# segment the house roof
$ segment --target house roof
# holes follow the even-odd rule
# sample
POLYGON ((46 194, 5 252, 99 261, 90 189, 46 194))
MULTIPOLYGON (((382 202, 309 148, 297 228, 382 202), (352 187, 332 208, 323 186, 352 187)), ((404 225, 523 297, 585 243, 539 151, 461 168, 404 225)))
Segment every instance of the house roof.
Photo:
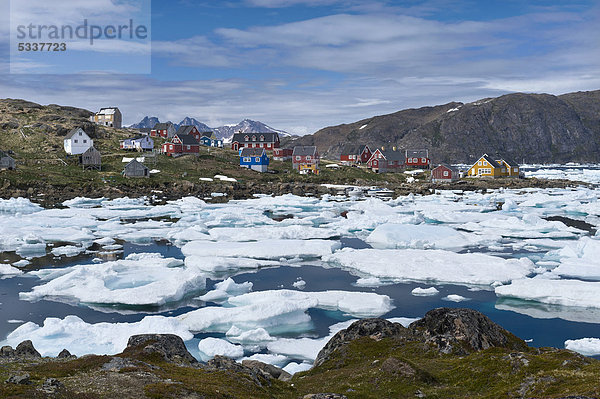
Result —
POLYGON ((173 125, 172 122, 168 122, 164 123, 158 123, 154 126, 153 130, 165 130, 169 128, 169 126, 171 126, 173 125))
POLYGON ((199 145, 199 143, 194 136, 187 134, 181 134, 183 135, 176 134, 176 135, 181 141, 183 145, 199 145))
POLYGON ((423 158, 427 158, 428 156, 428 150, 406 150, 405 157, 406 155, 406 158, 414 157, 423 158))
POLYGON ((262 156, 265 152, 264 148, 243 148, 240 153, 241 158, 242 157, 249 157, 262 156))
POLYGON ((347 144, 342 147, 341 152, 342 155, 354 155, 352 154, 360 155, 363 151, 367 145, 357 144, 347 144))
POLYGON ((87 135, 84 130, 78 127, 71 130, 65 137, 65 139, 69 139, 71 138, 80 130, 87 135))
POLYGON ((314 155, 318 152, 316 146, 295 146, 293 150, 293 156, 305 156, 314 155))
POLYGON ((192 132, 191 131, 196 127, 192 125, 183 125, 185 126, 180 126, 177 131, 176 134, 181 137, 183 135, 188 135, 192 132))
POLYGON ((440 167, 444 167, 452 171, 452 173, 459 173, 459 169, 453 166, 446 164, 441 164, 432 169, 434 170, 440 167))
POLYGON ((393 151, 388 150, 384 151, 380 151, 388 161, 403 161, 405 160, 405 156, 399 151, 393 151))
POLYGON ((513 161, 515 160, 504 158, 500 158, 498 163, 502 162, 502 161, 508 165, 510 167, 517 167, 520 165, 516 162, 513 161))
POLYGON ((487 154, 485 154, 479 159, 483 159, 482 158, 488 162, 493 168, 501 168, 501 166, 487 154))
POLYGON ((148 169, 146 166, 139 162, 135 159, 132 159, 125 167, 125 169, 127 169, 131 167, 140 166, 143 168, 148 169))
POLYGON ((108 107, 106 108, 101 108, 99 112, 96 114, 101 115, 111 115, 115 114, 118 109, 117 107, 108 107))
POLYGON ((0 151, 0 158, 8 157, 11 158, 9 154, 1 150, 0 151))
POLYGON ((238 133, 234 134, 232 138, 232 142, 246 142, 245 138, 247 135, 249 139, 248 142, 252 142, 251 138, 253 135, 256 136, 258 142, 260 135, 264 136, 264 142, 275 142, 279 140, 278 134, 273 132, 265 132, 263 133, 238 133))
POLYGON ((82 155, 84 154, 98 152, 99 154, 99 151, 93 146, 92 146, 88 148, 82 155))

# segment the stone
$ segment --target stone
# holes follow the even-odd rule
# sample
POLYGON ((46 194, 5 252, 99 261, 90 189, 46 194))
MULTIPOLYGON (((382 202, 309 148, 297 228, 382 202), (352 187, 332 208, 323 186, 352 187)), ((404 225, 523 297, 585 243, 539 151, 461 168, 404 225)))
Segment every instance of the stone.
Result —
POLYGON ((47 378, 42 385, 42 386, 41 390, 46 393, 51 394, 55 393, 60 389, 64 387, 64 383, 63 385, 58 379, 54 378, 47 378))
POLYGON ((40 354, 34 347, 31 340, 26 340, 17 345, 14 352, 15 357, 22 358, 41 358, 40 354))
POLYGON ((165 360, 172 363, 185 364, 197 364, 198 362, 188 351, 183 341, 179 336, 172 334, 142 334, 129 337, 127 347, 123 353, 134 351, 136 349, 141 349, 144 354, 159 354, 165 360))
POLYGON ((288 381, 292 379, 292 375, 280 368, 272 365, 255 360, 243 360, 242 365, 251 369, 258 373, 262 373, 266 378, 272 378, 277 379, 283 381, 288 381))
POLYGON ((76 357, 70 353, 67 349, 63 349, 58 355, 57 358, 62 359, 66 359, 74 357, 76 357))
POLYGON ((0 357, 14 357, 14 349, 10 346, 2 346, 2 348, 0 348, 0 357))
POLYGON ((318 393, 316 394, 308 394, 303 397, 303 399, 348 399, 345 395, 333 393, 318 393))
POLYGON ((526 343, 498 325, 479 312, 471 309, 438 308, 428 312, 423 318, 411 324, 409 328, 415 335, 424 338, 425 342, 435 345, 443 353, 450 353, 455 351, 459 354, 465 354, 494 347, 502 347, 520 351, 528 349, 526 343))
POLYGON ((8 378, 5 382, 5 383, 21 385, 27 385, 31 384, 30 377, 31 376, 27 373, 23 373, 25 374, 17 375, 13 375, 8 378))

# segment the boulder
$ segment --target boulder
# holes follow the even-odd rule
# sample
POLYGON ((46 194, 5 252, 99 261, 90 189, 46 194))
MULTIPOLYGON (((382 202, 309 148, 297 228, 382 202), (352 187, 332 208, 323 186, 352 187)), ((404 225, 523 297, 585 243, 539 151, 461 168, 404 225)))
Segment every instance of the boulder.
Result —
POLYGON ((303 399, 346 399, 348 398, 344 395, 333 393, 319 393, 315 394, 308 394, 303 397, 303 399))
POLYGON ((172 363, 183 364, 198 364, 197 360, 189 353, 183 341, 179 336, 172 334, 142 334, 129 337, 127 347, 123 353, 129 353, 141 350, 143 354, 159 354, 165 360, 172 363))
POLYGON ((242 365, 251 369, 258 373, 261 373, 264 377, 277 379, 283 381, 288 381, 291 379, 292 375, 282 369, 272 365, 255 360, 243 360, 242 365))
POLYGON ((393 323, 383 319, 375 318, 360 320, 352 324, 346 329, 338 332, 325 346, 319 353, 313 365, 318 366, 324 363, 336 350, 352 341, 362 337, 368 337, 375 340, 380 340, 389 337, 402 337, 407 335, 408 330, 399 323, 393 323))
POLYGON ((34 347, 31 340, 26 340, 17 345, 14 352, 14 356, 18 358, 41 358, 40 354, 34 347))
POLYGON ((435 345, 441 352, 446 353, 456 352, 458 354, 465 354, 494 347, 502 347, 514 350, 526 350, 527 346, 525 342, 501 327, 479 312, 471 309, 438 308, 428 312, 423 318, 411 324, 409 328, 417 337, 421 337, 428 343, 435 345))
POLYGON ((27 373, 23 373, 25 374, 17 375, 11 375, 6 381, 5 379, 5 383, 12 384, 23 385, 27 385, 31 384, 30 377, 31 376, 27 373))
POLYGON ((58 355, 57 358, 62 359, 68 359, 72 357, 74 357, 67 349, 63 349, 58 355))

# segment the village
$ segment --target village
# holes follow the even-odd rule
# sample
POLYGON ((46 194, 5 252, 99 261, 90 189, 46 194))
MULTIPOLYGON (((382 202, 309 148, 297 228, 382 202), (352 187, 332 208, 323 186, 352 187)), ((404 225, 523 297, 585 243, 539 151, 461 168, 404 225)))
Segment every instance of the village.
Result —
MULTIPOLYGON (((139 156, 123 156, 124 167, 121 174, 127 178, 148 178, 161 171, 151 168, 157 157, 177 158, 183 156, 198 156, 203 148, 234 152, 239 160, 239 166, 260 173, 279 173, 269 167, 271 161, 282 162, 291 161, 291 170, 302 175, 319 175, 322 167, 329 169, 338 169, 352 167, 379 174, 405 171, 411 175, 428 172, 428 178, 433 183, 452 183, 464 178, 479 178, 522 177, 518 163, 499 156, 495 157, 483 154, 472 165, 462 168, 446 164, 433 165, 427 149, 408 149, 401 151, 394 147, 390 149, 371 147, 367 144, 344 146, 339 159, 333 160, 322 159, 316 146, 294 146, 290 148, 283 148, 278 134, 273 132, 255 133, 236 133, 227 144, 211 131, 199 131, 196 126, 188 125, 176 127, 172 122, 156 124, 153 128, 135 129, 136 133, 127 138, 119 140, 119 151, 126 153, 139 153, 139 156)), ((102 170, 102 155, 94 145, 94 140, 80 127, 72 129, 64 138, 63 145, 67 157, 77 159, 78 164, 85 170, 102 170)), ((121 129, 123 116, 118 107, 103 108, 89 118, 93 123, 109 128, 121 129)), ((0 150, 0 169, 15 170, 18 162, 12 157, 10 152, 0 150)), ((408 183, 414 178, 408 177, 408 183)))

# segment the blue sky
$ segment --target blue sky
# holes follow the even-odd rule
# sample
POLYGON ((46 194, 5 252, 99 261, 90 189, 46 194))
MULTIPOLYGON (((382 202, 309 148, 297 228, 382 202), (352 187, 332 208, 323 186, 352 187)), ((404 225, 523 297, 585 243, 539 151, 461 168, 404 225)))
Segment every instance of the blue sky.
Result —
MULTIPOLYGON (((429 0, 421 1, 254 0, 229 1, 153 0, 151 15, 151 74, 123 74, 111 72, 102 64, 98 73, 40 74, 9 74, 9 21, 0 20, 0 52, 4 55, 0 64, 0 97, 22 98, 44 104, 55 103, 93 109, 108 105, 118 105, 123 112, 126 123, 134 123, 146 115, 177 121, 188 115, 213 126, 237 122, 244 118, 259 120, 277 128, 300 134, 312 133, 319 128, 410 108, 456 101, 467 102, 518 91, 559 94, 574 91, 600 89, 600 4, 596 1, 470 1, 429 0)), ((127 6, 130 0, 86 0, 85 4, 99 12, 127 6)), ((77 18, 79 0, 54 1, 77 18)), ((74 64, 85 64, 91 57, 83 52, 75 54, 74 64)), ((8 15, 8 0, 0 0, 3 19, 8 15)), ((107 54, 106 58, 131 53, 129 47, 123 47, 118 54, 107 54)), ((18 0, 33 7, 42 0, 18 0)))

